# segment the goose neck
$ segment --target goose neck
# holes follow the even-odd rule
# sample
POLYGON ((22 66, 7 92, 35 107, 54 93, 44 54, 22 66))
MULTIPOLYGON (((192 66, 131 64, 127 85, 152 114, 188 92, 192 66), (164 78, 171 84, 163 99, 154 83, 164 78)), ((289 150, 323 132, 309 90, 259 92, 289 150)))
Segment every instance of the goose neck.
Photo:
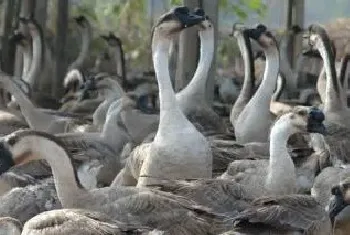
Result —
POLYGON ((30 45, 28 44, 27 46, 21 47, 21 50, 23 54, 23 65, 21 78, 22 77, 26 82, 28 78, 28 72, 29 72, 32 60, 32 50, 30 45))
POLYGON ((279 69, 279 52, 277 46, 272 46, 264 50, 265 51, 266 59, 266 65, 264 73, 263 79, 258 89, 252 99, 254 100, 256 99, 261 103, 266 103, 268 106, 277 81, 279 69))
POLYGON ((79 181, 71 159, 67 153, 65 149, 55 142, 46 138, 42 137, 29 136, 27 141, 31 144, 33 151, 43 158, 46 159, 52 170, 55 185, 58 197, 61 202, 63 207, 70 207, 74 205, 74 198, 84 193, 85 193, 79 181))
POLYGON ((251 98, 252 94, 252 91, 254 87, 255 77, 254 66, 253 62, 251 45, 249 37, 242 35, 237 38, 238 44, 243 58, 244 64, 244 75, 245 73, 242 89, 238 98, 239 99, 243 99, 247 101, 251 98))
MULTIPOLYGON (((205 97, 206 91, 206 86, 208 78, 208 73, 210 69, 212 62, 214 54, 214 31, 212 30, 207 32, 203 31, 199 32, 201 44, 200 51, 200 59, 196 70, 192 80, 190 82, 180 93, 190 95, 194 95, 201 100, 205 100, 207 98, 205 97)), ((190 97, 186 97, 187 100, 190 97)))
POLYGON ((326 77, 326 85, 325 100, 324 109, 329 111, 332 110, 340 108, 338 107, 343 107, 343 102, 340 96, 340 87, 339 82, 336 75, 334 55, 332 53, 329 46, 329 48, 328 48, 323 40, 321 40, 319 50, 322 58, 324 62, 324 66, 326 77))
POLYGON ((79 54, 77 58, 72 64, 70 67, 70 69, 78 68, 82 68, 86 59, 87 59, 89 52, 90 42, 91 44, 92 32, 91 26, 88 22, 82 30, 82 46, 79 54))
POLYGON ((284 194, 295 193, 296 187, 296 178, 294 166, 293 162, 288 152, 287 146, 287 142, 290 136, 290 135, 294 133, 292 128, 290 124, 286 121, 278 120, 276 124, 272 127, 270 135, 270 155, 269 162, 268 175, 266 180, 266 184, 267 188, 271 193, 280 194, 284 194))
POLYGON ((163 38, 153 45, 153 56, 152 54, 154 66, 159 88, 160 112, 161 113, 166 111, 173 110, 176 105, 175 94, 174 89, 173 91, 168 65, 169 67, 169 57, 168 55, 171 44, 171 40, 163 38))
POLYGON ((33 85, 35 80, 37 79, 40 74, 41 68, 43 67, 44 59, 44 44, 43 35, 41 29, 37 29, 36 32, 31 32, 32 40, 32 44, 33 52, 32 61, 30 69, 26 78, 30 84, 31 83, 33 85))

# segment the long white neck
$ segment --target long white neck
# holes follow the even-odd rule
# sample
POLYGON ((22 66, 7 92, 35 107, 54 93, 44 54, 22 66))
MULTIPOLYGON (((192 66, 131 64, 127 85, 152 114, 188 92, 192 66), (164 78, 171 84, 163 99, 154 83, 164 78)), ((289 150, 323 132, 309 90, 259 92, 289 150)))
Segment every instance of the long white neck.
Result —
POLYGON ((337 110, 341 109, 344 105, 340 95, 340 87, 339 82, 337 78, 336 73, 334 62, 334 57, 330 53, 332 52, 327 51, 326 47, 323 41, 321 41, 320 44, 319 50, 322 58, 324 62, 324 67, 326 75, 326 88, 325 97, 324 110, 328 111, 337 110))
POLYGON ((31 136, 24 138, 29 138, 32 144, 33 151, 43 158, 46 159, 52 170, 53 175, 56 189, 58 197, 63 207, 68 208, 74 206, 75 203, 74 200, 78 196, 87 192, 77 183, 79 182, 70 158, 62 147, 50 140, 42 137, 31 136))
POLYGON ((279 69, 279 52, 277 47, 276 46, 272 46, 264 50, 265 51, 266 59, 266 66, 263 79, 258 89, 250 101, 250 102, 254 102, 255 104, 262 105, 267 108, 269 107, 271 96, 272 95, 276 85, 279 69))
POLYGON ((239 115, 242 111, 251 98, 252 97, 255 79, 254 74, 254 67, 251 52, 251 48, 249 38, 245 38, 243 34, 242 36, 237 37, 238 44, 244 61, 244 69, 245 73, 243 86, 236 101, 235 101, 231 114, 230 119, 234 122, 236 121, 239 115))
POLYGON ((208 31, 200 31, 199 35, 200 35, 201 46, 200 53, 200 59, 197 68, 193 77, 189 84, 175 96, 177 99, 181 96, 182 99, 188 100, 192 100, 194 99, 204 101, 206 100, 206 86, 208 78, 208 73, 211 66, 214 54, 214 30, 208 31))
POLYGON ((177 106, 175 97, 175 93, 173 89, 168 68, 169 64, 169 50, 171 43, 171 39, 164 39, 158 41, 153 47, 153 59, 154 67, 157 78, 159 89, 160 111, 160 115, 165 112, 170 110, 174 110, 177 106))
POLYGON ((32 60, 32 49, 31 45, 28 44, 28 45, 21 47, 22 52, 23 56, 23 61, 22 76, 21 74, 22 79, 28 82, 28 73, 30 69, 32 60))
POLYGON ((88 22, 83 29, 82 36, 82 46, 79 54, 75 61, 68 67, 70 67, 69 70, 77 68, 80 69, 83 67, 84 63, 88 57, 89 53, 89 49, 92 37, 92 31, 91 26, 88 22))
POLYGON ((291 194, 296 192, 296 177, 294 165, 292 160, 288 152, 287 146, 287 142, 290 136, 293 132, 291 131, 291 127, 289 123, 285 121, 280 120, 272 127, 270 135, 270 155, 269 162, 268 175, 266 179, 266 187, 269 192, 275 194, 280 195, 291 194))
POLYGON ((31 85, 34 85, 34 83, 38 78, 40 74, 44 60, 44 44, 42 36, 40 31, 39 29, 35 31, 37 32, 32 32, 31 34, 32 38, 32 42, 33 46, 32 45, 33 50, 33 54, 32 61, 30 69, 26 78, 31 85))

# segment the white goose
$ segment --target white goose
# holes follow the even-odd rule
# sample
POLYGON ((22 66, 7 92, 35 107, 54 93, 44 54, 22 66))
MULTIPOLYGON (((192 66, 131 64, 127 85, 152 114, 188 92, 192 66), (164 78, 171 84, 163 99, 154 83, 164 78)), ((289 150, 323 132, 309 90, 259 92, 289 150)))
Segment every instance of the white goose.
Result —
POLYGON ((266 65, 264 77, 258 89, 247 105, 245 107, 237 119, 236 123, 235 132, 236 138, 238 143, 261 142, 267 142, 268 138, 268 134, 272 119, 269 109, 270 102, 277 80, 279 68, 279 53, 277 43, 270 33, 266 31, 266 26, 259 25, 255 31, 251 31, 250 37, 257 41, 263 48, 266 56, 266 65), (260 119, 257 121, 257 116, 260 119))
POLYGON ((177 103, 175 93, 172 87, 168 68, 169 57, 168 53, 173 39, 180 31, 173 31, 170 29, 179 27, 179 23, 163 21, 161 21, 155 26, 152 37, 152 42, 153 60, 159 87, 160 111, 160 119, 157 133, 152 143, 140 145, 134 152, 143 155, 144 160, 140 172, 140 176, 138 180, 138 186, 146 185, 151 181, 157 181, 157 178, 184 179, 185 178, 211 178, 212 174, 212 155, 209 144, 205 137, 199 132, 196 129, 192 123, 188 121, 177 103))
MULTIPOLYGON (((197 68, 193 77, 189 84, 186 87, 176 94, 176 101, 181 110, 191 122, 200 124, 205 131, 212 131, 222 133, 226 133, 226 127, 221 119, 213 110, 209 105, 206 99, 206 86, 208 78, 208 73, 211 66, 214 54, 214 28, 212 23, 208 18, 199 27, 199 32, 201 47, 200 59, 197 68)), ((202 14, 204 13, 199 11, 195 14, 202 14)))

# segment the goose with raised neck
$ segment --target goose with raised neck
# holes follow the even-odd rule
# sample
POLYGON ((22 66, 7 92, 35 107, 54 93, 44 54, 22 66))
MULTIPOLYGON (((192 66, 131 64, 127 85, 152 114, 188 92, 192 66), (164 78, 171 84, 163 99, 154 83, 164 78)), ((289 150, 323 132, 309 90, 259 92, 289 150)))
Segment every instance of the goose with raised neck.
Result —
POLYGON ((266 56, 266 66, 263 79, 258 89, 243 110, 236 121, 235 134, 237 142, 244 144, 244 143, 255 142, 268 142, 268 135, 272 119, 269 109, 271 99, 277 80, 279 68, 279 53, 277 43, 270 33, 266 31, 266 27, 260 24, 256 29, 252 29, 251 37, 255 40, 262 46, 266 56))
POLYGON ((240 28, 234 25, 234 36, 236 37, 241 54, 243 58, 244 64, 244 79, 243 86, 239 95, 233 106, 230 116, 230 121, 233 126, 235 126, 236 120, 251 98, 253 94, 253 90, 255 85, 255 71, 254 62, 252 56, 252 51, 250 39, 246 32, 244 27, 240 28))
MULTIPOLYGON (((31 65, 32 59, 32 46, 30 41, 28 37, 27 37, 19 30, 15 30, 13 34, 10 39, 11 40, 18 45, 22 52, 23 58, 23 64, 22 71, 21 75, 22 79, 28 82, 28 79, 25 77, 27 76, 31 65)), ((26 25, 22 25, 25 27, 26 27, 26 25)))
POLYGON ((326 77, 326 85, 324 105, 323 109, 326 117, 327 121, 336 123, 337 124, 345 126, 350 126, 350 113, 344 100, 341 93, 341 85, 339 80, 336 74, 334 53, 331 47, 331 42, 325 30, 322 26, 314 24, 309 27, 310 45, 319 51, 324 62, 324 65, 326 77))
POLYGON ((33 49, 32 62, 30 68, 27 74, 24 78, 24 80, 31 84, 32 88, 35 86, 41 73, 41 70, 44 66, 44 61, 45 57, 44 53, 45 51, 44 47, 43 34, 41 27, 38 24, 34 19, 30 19, 20 18, 20 21, 28 27, 30 36, 32 37, 32 51, 33 49))
MULTIPOLYGON (((193 178, 211 178, 212 174, 212 153, 208 142, 204 136, 198 131, 191 122, 187 120, 178 103, 172 85, 168 68, 169 64, 169 50, 174 37, 182 30, 177 30, 174 32, 168 30, 174 26, 161 19, 154 28, 152 38, 152 56, 159 88, 160 117, 158 130, 155 137, 146 152, 142 152, 146 156, 140 171, 140 176, 138 180, 138 186, 144 186, 151 182, 155 182, 162 178, 176 179, 193 178)), ((197 15, 194 17, 197 22, 191 25, 200 24, 204 18, 197 15)))
POLYGON ((109 51, 113 59, 112 61, 116 64, 110 64, 115 68, 116 65, 116 69, 111 69, 112 70, 107 72, 110 72, 112 76, 113 75, 117 75, 118 79, 122 81, 122 86, 125 90, 127 87, 127 80, 125 56, 121 39, 120 38, 115 36, 111 31, 108 35, 101 35, 102 38, 105 39, 108 45, 109 51))
POLYGON ((299 173, 295 169, 293 162, 287 148, 287 143, 290 136, 296 133, 315 132, 321 132, 323 127, 322 122, 325 118, 321 110, 299 106, 301 107, 296 107, 290 112, 282 115, 271 128, 270 137, 270 150, 269 160, 238 160, 230 164, 226 172, 221 177, 235 180, 239 183, 250 185, 254 188, 265 184, 265 188, 270 192, 274 194, 282 194, 295 193, 297 189, 296 173, 299 173), (313 123, 319 124, 319 128, 310 128, 313 123))
POLYGON ((199 26, 198 26, 201 45, 200 58, 197 68, 193 77, 189 84, 186 87, 176 94, 176 100, 181 110, 191 122, 199 123, 203 127, 204 131, 212 131, 221 133, 225 133, 227 128, 220 117, 213 110, 208 103, 206 95, 206 86, 208 79, 208 73, 211 66, 214 54, 214 27, 212 23, 209 19, 207 19, 199 26))
POLYGON ((81 70, 86 62, 88 58, 89 52, 89 48, 91 43, 92 37, 92 28, 90 22, 83 16, 79 16, 74 18, 75 20, 82 32, 82 44, 78 57, 69 66, 68 71, 75 69, 81 70))

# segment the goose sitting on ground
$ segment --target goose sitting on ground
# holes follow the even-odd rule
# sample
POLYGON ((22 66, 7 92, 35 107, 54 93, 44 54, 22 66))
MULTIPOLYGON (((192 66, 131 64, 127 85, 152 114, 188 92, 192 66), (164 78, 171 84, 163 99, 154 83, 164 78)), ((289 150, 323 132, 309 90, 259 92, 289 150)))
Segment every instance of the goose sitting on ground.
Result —
POLYGON ((22 226, 21 222, 13 218, 9 217, 1 217, 0 220, 0 234, 5 235, 21 235, 22 227, 22 226))
POLYGON ((119 222, 109 218, 107 215, 98 212, 81 209, 62 209, 58 210, 55 210, 44 212, 34 217, 25 223, 23 228, 22 235, 64 235, 68 234, 81 235, 93 235, 102 234, 106 235, 125 234, 146 234, 147 229, 139 226, 119 222))
MULTIPOLYGON (((237 160, 230 164, 227 170, 220 178, 224 178, 233 179, 238 182, 243 184, 252 185, 253 187, 265 185, 265 187, 273 193, 278 194, 296 193, 300 185, 305 184, 305 176, 301 175, 297 175, 299 171, 296 171, 291 157, 288 152, 287 145, 288 140, 291 135, 296 133, 317 132, 322 132, 323 124, 320 124, 324 119, 323 113, 316 109, 312 109, 304 107, 296 107, 293 112, 281 116, 275 123, 271 129, 270 134, 270 156, 269 160, 237 160), (319 123, 318 129, 312 129, 312 122, 319 123)), ((309 176, 312 183, 316 172, 309 176)), ((308 186, 311 188, 312 184, 308 186)))
POLYGON ((276 196, 259 198, 252 203, 252 207, 240 213, 231 220, 234 227, 232 231, 221 234, 224 235, 236 235, 240 234, 251 235, 257 234, 266 235, 298 234, 321 235, 327 235, 332 234, 331 223, 327 214, 323 209, 312 197, 304 195, 288 195, 284 196, 276 196))

